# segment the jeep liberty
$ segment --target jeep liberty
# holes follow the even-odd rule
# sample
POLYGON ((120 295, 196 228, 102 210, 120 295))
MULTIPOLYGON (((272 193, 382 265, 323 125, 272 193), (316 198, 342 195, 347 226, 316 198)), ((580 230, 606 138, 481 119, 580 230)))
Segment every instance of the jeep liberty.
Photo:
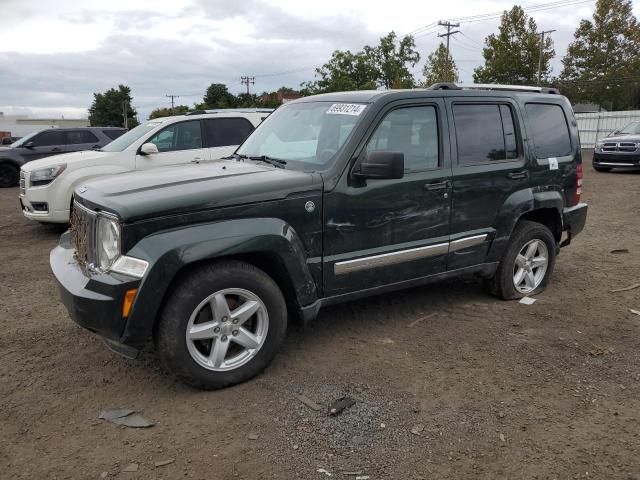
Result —
POLYGON ((581 202, 582 164, 577 125, 569 101, 553 89, 488 85, 462 88, 453 84, 437 84, 428 89, 332 93, 302 98, 279 107, 248 138, 232 156, 220 162, 133 172, 93 181, 76 188, 71 226, 50 255, 51 267, 60 287, 61 297, 74 321, 102 337, 113 350, 132 358, 151 341, 164 365, 183 381, 198 388, 217 389, 251 379, 268 365, 283 343, 290 319, 312 320, 324 306, 471 273, 484 278, 492 294, 507 300, 540 293, 548 285, 559 250, 584 228, 588 206, 581 202))

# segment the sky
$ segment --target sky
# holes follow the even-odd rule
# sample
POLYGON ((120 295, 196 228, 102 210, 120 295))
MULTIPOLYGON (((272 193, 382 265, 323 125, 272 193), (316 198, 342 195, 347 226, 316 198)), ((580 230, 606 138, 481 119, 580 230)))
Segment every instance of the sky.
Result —
MULTIPOLYGON (((314 69, 327 61, 335 49, 358 51, 366 44, 373 45, 391 30, 401 35, 415 32, 416 46, 423 60, 413 69, 419 79, 425 59, 441 40, 437 36, 443 29, 420 29, 437 21, 503 11, 512 7, 514 1, 488 0, 450 0, 446 2, 395 0, 389 3, 366 0, 327 0, 311 2, 300 0, 0 0, 0 111, 7 115, 26 114, 32 116, 85 118, 94 94, 122 84, 130 86, 139 118, 145 120, 152 109, 171 105, 166 95, 178 95, 176 103, 190 105, 200 101, 209 83, 225 83, 235 95, 244 89, 240 82, 241 75, 256 76, 251 92, 272 91, 282 86, 298 88, 301 82, 314 79, 314 69)), ((557 31, 552 34, 556 53, 552 64, 555 75, 562 69, 560 61, 581 18, 591 18, 595 1, 574 1, 573 5, 530 12, 540 29, 557 31)), ((474 67, 482 64, 482 43, 487 35, 497 30, 499 19, 477 21, 461 20, 460 32, 451 41, 451 51, 463 81, 471 82, 474 67)), ((549 3, 553 0, 522 0, 522 7, 549 3)), ((640 8, 636 1, 633 12, 640 17, 640 8)))

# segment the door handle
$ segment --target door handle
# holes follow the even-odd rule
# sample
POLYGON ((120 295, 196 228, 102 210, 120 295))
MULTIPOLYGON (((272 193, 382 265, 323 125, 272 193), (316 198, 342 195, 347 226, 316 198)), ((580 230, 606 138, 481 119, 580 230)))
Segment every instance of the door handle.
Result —
POLYGON ((192 159, 191 162, 192 163, 200 163, 201 159, 202 161, 201 157, 194 157, 193 161, 192 159))
POLYGON ((50 151, 54 152, 58 152, 62 151, 58 148, 52 148, 52 150, 50 151))
POLYGON ((424 189, 428 191, 447 189, 451 187, 451 183, 448 179, 447 181, 436 182, 428 183, 424 185, 424 189))
POLYGON ((515 180, 528 178, 529 174, 528 175, 528 171, 524 170, 525 171, 510 172, 507 174, 508 178, 515 180))

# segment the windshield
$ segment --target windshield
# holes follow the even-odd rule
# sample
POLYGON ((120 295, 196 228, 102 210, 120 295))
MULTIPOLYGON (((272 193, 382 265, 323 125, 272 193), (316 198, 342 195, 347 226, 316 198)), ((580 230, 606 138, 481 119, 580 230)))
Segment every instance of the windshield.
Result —
POLYGON ((23 144, 27 142, 40 132, 41 131, 36 131, 21 138, 15 142, 10 145, 10 147, 19 147, 23 145, 23 144))
POLYGON ((640 134, 640 122, 632 122, 621 129, 616 133, 622 135, 627 135, 640 134))
POLYGON ((140 138, 154 129, 162 123, 158 122, 150 122, 138 126, 119 137, 115 140, 109 143, 100 149, 100 151, 109 152, 120 152, 124 150, 140 138))
POLYGON ((253 157, 264 156, 287 161, 287 165, 304 169, 321 169, 329 165, 334 159, 337 152, 345 143, 366 107, 364 104, 342 104, 326 102, 308 102, 283 105, 268 117, 248 138, 237 151, 238 154, 253 157))

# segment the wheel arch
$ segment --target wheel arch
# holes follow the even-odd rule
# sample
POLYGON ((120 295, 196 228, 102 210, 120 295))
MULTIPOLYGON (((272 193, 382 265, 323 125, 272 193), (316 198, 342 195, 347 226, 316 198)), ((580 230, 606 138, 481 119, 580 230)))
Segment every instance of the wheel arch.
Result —
POLYGON ((124 329, 123 340, 132 343, 144 344, 151 336, 158 317, 165 305, 171 288, 202 265, 230 259, 246 262, 260 269, 273 278, 281 289, 290 311, 297 312, 303 306, 313 303, 318 297, 316 285, 309 268, 301 241, 291 226, 278 219, 257 219, 253 218, 218 222, 154 234, 138 242, 127 254, 150 261, 150 269, 140 286, 131 316, 124 329))

